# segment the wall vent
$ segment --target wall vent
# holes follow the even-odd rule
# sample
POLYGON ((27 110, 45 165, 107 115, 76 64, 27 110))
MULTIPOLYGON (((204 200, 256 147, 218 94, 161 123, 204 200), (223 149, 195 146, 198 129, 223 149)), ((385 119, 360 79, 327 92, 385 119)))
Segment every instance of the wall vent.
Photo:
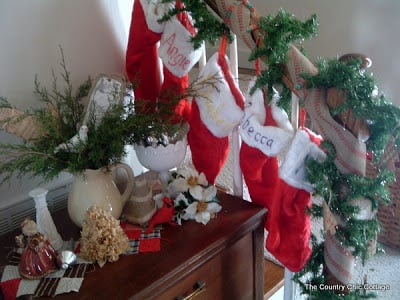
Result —
MULTIPOLYGON (((0 210, 0 235, 7 233, 20 227, 21 222, 26 218, 30 218, 35 220, 35 216, 36 212, 34 203, 33 199, 28 196, 25 200, 9 207, 0 210)), ((49 211, 52 212, 65 208, 67 205, 67 201, 68 193, 71 187, 71 183, 54 188, 49 191, 46 198, 47 200, 49 211)))

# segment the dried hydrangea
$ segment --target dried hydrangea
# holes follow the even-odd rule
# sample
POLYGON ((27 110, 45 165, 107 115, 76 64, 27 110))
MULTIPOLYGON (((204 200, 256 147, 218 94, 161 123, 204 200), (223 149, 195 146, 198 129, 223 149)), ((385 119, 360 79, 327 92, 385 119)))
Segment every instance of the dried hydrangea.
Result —
POLYGON ((113 262, 118 260, 120 255, 128 251, 130 247, 129 246, 128 239, 120 224, 119 220, 115 219, 111 214, 103 209, 96 206, 89 208, 82 226, 80 248, 80 250, 82 257, 90 261, 97 262, 101 265, 107 262, 113 262))

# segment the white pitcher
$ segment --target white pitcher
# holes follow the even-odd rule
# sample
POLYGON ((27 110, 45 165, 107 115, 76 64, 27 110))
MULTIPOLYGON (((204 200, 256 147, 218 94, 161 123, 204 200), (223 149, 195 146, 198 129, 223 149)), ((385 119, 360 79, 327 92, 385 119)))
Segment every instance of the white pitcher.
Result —
POLYGON ((109 171, 104 168, 98 169, 97 170, 89 169, 85 170, 83 174, 75 175, 73 181, 71 190, 69 194, 68 203, 68 212, 71 219, 77 226, 82 227, 83 222, 87 209, 94 205, 102 208, 108 211, 117 219, 120 217, 126 201, 130 197, 134 184, 134 175, 132 170, 128 165, 121 163, 109 166, 109 171), (121 194, 113 180, 113 172, 114 172, 122 168, 127 174, 127 184, 125 189, 122 194, 121 194))

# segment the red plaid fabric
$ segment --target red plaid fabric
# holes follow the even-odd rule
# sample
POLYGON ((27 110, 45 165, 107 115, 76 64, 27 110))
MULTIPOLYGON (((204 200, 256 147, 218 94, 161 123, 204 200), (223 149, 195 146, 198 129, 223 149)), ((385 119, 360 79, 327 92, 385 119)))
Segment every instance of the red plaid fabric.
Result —
MULTIPOLYGON (((31 280, 21 278, 19 272, 18 267, 21 256, 22 249, 18 249, 10 255, 8 263, 3 269, 0 285, 3 295, 4 300, 10 300, 25 295, 33 295, 34 297, 47 296, 53 297, 59 294, 73 292, 78 292, 84 279, 86 272, 94 270, 95 265, 90 263, 79 263, 72 266, 66 270, 62 270, 52 273, 41 279, 31 280)), ((121 226, 127 235, 131 249, 127 254, 134 254, 148 252, 156 252, 160 250, 160 242, 161 238, 160 227, 156 227, 152 232, 147 235, 141 227, 122 221, 121 226)), ((75 249, 75 253, 79 253, 79 243, 75 249)))
POLYGON ((121 222, 121 226, 126 234, 128 238, 131 249, 127 254, 134 254, 148 252, 156 252, 160 250, 160 242, 161 236, 159 227, 157 227, 150 233, 146 235, 145 230, 138 226, 131 224, 127 222, 121 222))

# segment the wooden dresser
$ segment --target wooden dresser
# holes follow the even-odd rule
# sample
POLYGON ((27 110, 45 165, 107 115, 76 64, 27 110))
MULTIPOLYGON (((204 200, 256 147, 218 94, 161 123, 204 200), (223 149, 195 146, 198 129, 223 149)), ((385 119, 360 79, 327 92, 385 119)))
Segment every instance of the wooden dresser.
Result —
MULTIPOLYGON (((72 293, 60 295, 55 298, 60 299, 160 299, 164 300, 173 299, 227 299, 231 300, 264 299, 264 259, 263 252, 264 238, 263 227, 266 210, 260 207, 236 197, 225 194, 221 192, 219 196, 221 200, 222 209, 217 218, 213 219, 205 226, 193 221, 187 221, 181 226, 165 226, 161 233, 161 251, 153 253, 146 253, 123 256, 116 263, 107 263, 104 267, 86 275, 79 293, 72 293)), ((65 240, 79 237, 79 230, 69 219, 65 211, 61 211, 53 215, 56 225, 65 240)), ((2 237, 0 241, 10 240, 10 237, 2 237)))

